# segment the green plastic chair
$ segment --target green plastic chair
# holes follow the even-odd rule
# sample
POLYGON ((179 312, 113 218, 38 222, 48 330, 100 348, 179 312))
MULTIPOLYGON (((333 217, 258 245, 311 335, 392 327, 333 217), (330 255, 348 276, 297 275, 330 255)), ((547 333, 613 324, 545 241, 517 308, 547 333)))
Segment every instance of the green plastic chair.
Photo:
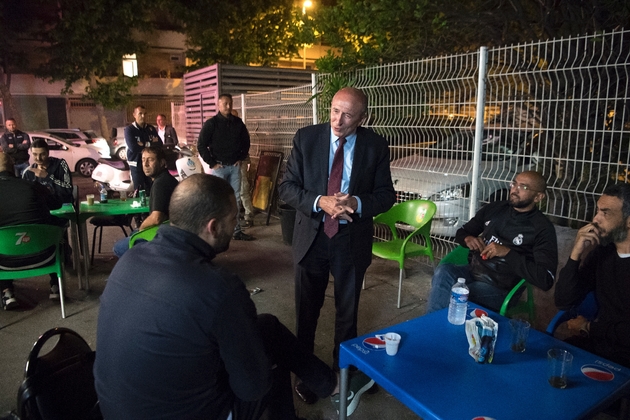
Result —
MULTIPOLYGON (((535 310, 533 286, 524 279, 523 279, 516 284, 505 298, 500 310, 500 315, 510 317, 518 313, 528 313, 530 322, 534 323, 535 317, 535 310), (524 286, 527 290, 526 301, 517 300, 519 301, 510 306, 510 304, 515 294, 520 291, 524 286)), ((446 264, 464 265, 468 264, 468 259, 469 249, 462 246, 458 246, 441 260, 439 265, 446 264)))
POLYGON ((431 223, 436 210, 436 205, 430 200, 410 200, 395 205, 387 212, 377 215, 374 219, 374 224, 386 224, 392 232, 393 239, 382 242, 374 242, 372 246, 372 253, 377 257, 398 262, 400 267, 398 298, 397 307, 400 308, 401 300, 402 283, 404 272, 404 259, 419 256, 428 256, 434 266, 434 259, 430 237, 431 223), (424 246, 410 240, 417 235, 423 236, 424 246), (402 231, 412 231, 407 236, 403 237, 398 233, 402 231))
MULTIPOLYGON (((161 225, 157 225, 137 232, 131 235, 129 242, 129 248, 132 248, 136 241, 138 240, 151 241, 155 236, 158 230, 161 225)), ((168 224, 169 222, 168 219, 161 224, 168 224)))
POLYGON ((0 227, 0 254, 4 256, 15 256, 24 257, 41 253, 50 248, 55 247, 55 253, 46 261, 34 267, 15 268, 0 266, 0 280, 12 280, 28 278, 54 273, 58 275, 62 319, 65 318, 64 290, 63 285, 64 260, 62 243, 63 227, 39 224, 25 224, 23 225, 0 227))

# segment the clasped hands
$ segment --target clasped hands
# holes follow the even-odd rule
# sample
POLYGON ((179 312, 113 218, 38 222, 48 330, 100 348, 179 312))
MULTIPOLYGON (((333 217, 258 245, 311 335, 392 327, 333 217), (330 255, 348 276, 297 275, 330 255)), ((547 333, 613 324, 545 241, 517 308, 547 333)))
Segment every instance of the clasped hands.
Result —
POLYGON ((504 257, 510 252, 510 248, 507 247, 494 242, 492 242, 486 245, 481 237, 467 236, 465 240, 466 245, 470 250, 480 252, 481 257, 485 260, 496 257, 504 257))
POLYGON ((345 193, 338 192, 331 196, 321 196, 318 202, 318 206, 330 217, 336 219, 345 220, 352 223, 351 215, 358 209, 358 203, 355 197, 345 193))

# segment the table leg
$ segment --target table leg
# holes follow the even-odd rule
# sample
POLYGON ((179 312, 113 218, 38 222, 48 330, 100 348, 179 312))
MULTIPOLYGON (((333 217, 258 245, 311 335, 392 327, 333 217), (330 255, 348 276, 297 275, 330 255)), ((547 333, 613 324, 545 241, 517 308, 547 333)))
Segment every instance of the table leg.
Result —
POLYGON ((346 417, 347 411, 347 398, 349 379, 348 381, 349 366, 340 370, 340 397, 339 416, 339 420, 345 420, 347 416, 346 417))
POLYGON ((82 289, 82 270, 83 270, 80 258, 80 242, 78 238, 78 227, 76 221, 71 221, 70 226, 72 246, 73 262, 73 267, 77 273, 79 289, 82 289))
POLYGON ((84 222, 80 224, 80 236, 81 244, 83 252, 83 259, 84 277, 83 275, 85 286, 85 290, 89 292, 89 277, 88 273, 90 261, 89 254, 90 256, 86 223, 84 222))

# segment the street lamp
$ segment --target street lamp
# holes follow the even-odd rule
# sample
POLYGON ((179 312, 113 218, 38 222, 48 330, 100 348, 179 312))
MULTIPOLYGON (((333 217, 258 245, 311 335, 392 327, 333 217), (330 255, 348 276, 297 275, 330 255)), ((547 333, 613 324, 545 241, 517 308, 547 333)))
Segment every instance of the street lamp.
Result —
POLYGON ((305 0, 303 3, 302 13, 305 14, 306 14, 306 9, 312 7, 312 1, 309 0, 305 0))
MULTIPOLYGON (((311 0, 304 0, 303 5, 302 11, 303 15, 306 15, 306 8, 310 8, 314 5, 313 4, 311 0)), ((306 69, 306 54, 307 44, 303 44, 303 68, 306 69)))

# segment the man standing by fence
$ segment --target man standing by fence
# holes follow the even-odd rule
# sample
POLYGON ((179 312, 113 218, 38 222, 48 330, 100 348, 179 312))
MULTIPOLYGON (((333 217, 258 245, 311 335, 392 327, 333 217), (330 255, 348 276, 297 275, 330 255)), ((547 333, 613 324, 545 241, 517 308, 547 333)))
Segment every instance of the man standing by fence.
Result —
MULTIPOLYGON (((216 115, 205 122, 200 132, 197 145, 200 156, 211 168, 212 174, 225 180, 231 185, 235 192, 237 204, 240 204, 241 168, 242 161, 247 158, 250 146, 250 137, 246 127, 242 120, 232 114, 233 99, 230 94, 224 93, 219 96, 218 107, 219 111, 216 115)), ((253 237, 242 232, 240 221, 240 209, 239 218, 233 234, 233 239, 251 241, 253 237)))
MULTIPOLYGON (((336 313, 333 358, 333 368, 338 369, 339 347, 341 342, 357 336, 357 316, 360 293, 364 274, 371 262, 373 229, 373 217, 388 210, 396 201, 390 173, 388 143, 384 138, 361 126, 367 115, 367 96, 356 88, 343 88, 332 99, 330 123, 311 126, 298 130, 293 141, 293 147, 279 192, 281 199, 297 210, 293 241, 298 339, 312 352, 319 314, 323 305, 330 272, 333 276, 336 313)), ((301 383, 297 383, 295 389, 299 396, 307 403, 316 401, 316 396, 301 383)))

